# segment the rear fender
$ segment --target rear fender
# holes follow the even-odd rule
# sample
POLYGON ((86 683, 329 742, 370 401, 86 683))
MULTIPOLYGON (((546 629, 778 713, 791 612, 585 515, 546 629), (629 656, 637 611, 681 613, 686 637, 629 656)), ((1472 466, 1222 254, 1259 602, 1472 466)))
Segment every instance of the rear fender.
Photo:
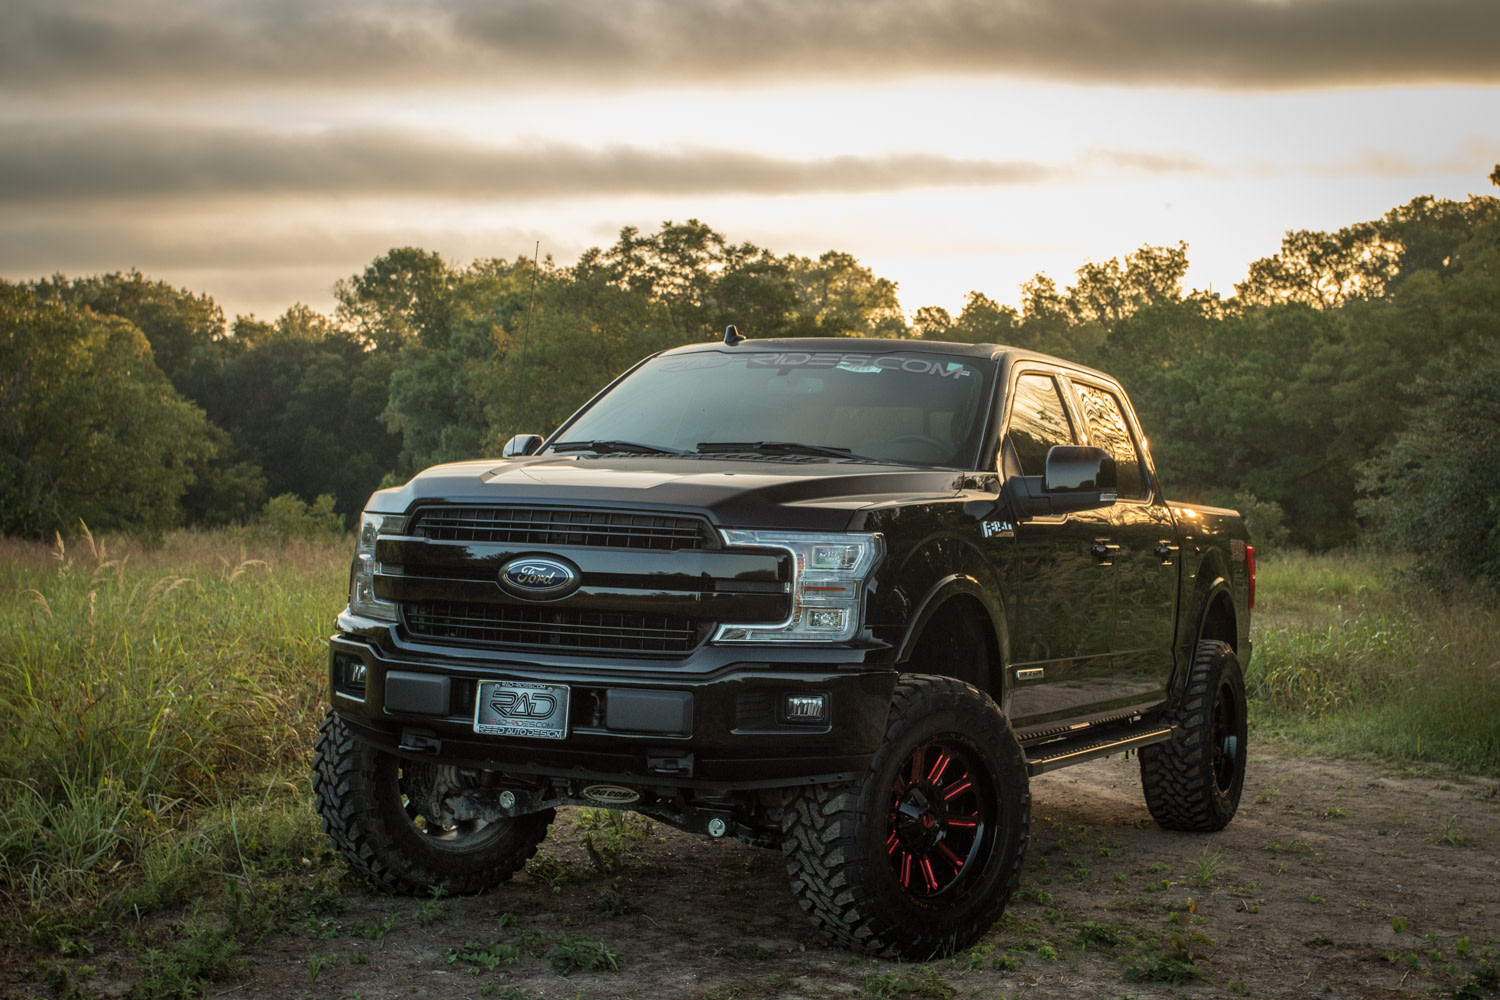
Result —
POLYGON ((1193 576, 1193 582, 1184 613, 1180 615, 1176 649, 1176 667, 1170 688, 1173 697, 1181 693, 1186 680, 1188 666, 1192 663, 1197 644, 1201 639, 1217 639, 1227 643, 1239 653, 1241 646, 1240 626, 1235 609, 1233 582, 1223 553, 1215 548, 1204 553, 1193 576))

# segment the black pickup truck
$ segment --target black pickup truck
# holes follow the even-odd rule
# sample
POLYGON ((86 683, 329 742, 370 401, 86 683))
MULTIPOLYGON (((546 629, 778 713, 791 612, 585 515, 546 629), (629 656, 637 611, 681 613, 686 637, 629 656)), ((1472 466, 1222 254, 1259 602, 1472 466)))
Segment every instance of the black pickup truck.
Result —
POLYGON ((1105 755, 1136 749, 1149 811, 1166 829, 1219 830, 1236 812, 1246 765, 1246 704, 1240 661, 1248 657, 1255 554, 1234 511, 1165 502, 1144 438, 1123 389, 1107 375, 1055 358, 1001 346, 881 340, 743 340, 730 330, 723 339, 650 356, 600 392, 548 438, 518 434, 500 459, 440 465, 371 498, 359 527, 348 605, 331 640, 331 707, 317 737, 313 784, 325 828, 352 867, 397 892, 478 892, 508 877, 534 853, 559 805, 630 809, 683 829, 782 850, 800 904, 832 940, 871 953, 923 959, 972 944, 1000 914, 1019 877, 1030 818, 1029 776, 1105 755))

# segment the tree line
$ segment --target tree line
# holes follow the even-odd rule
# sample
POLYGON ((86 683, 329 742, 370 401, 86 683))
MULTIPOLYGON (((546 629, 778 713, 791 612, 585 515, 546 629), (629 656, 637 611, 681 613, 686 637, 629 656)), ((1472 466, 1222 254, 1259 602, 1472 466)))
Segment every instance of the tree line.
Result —
POLYGON ((720 336, 730 322, 747 336, 895 337, 1005 344, 1074 359, 1120 377, 1134 399, 1170 496, 1244 508, 1260 543, 1330 548, 1369 534, 1422 550, 1438 571, 1500 579, 1500 387, 1500 199, 1478 195, 1461 202, 1423 195, 1374 219, 1330 232, 1290 231, 1276 254, 1254 262, 1231 296, 1183 288, 1188 246, 1144 247, 1122 258, 1083 264, 1066 286, 1041 273, 1023 285, 1017 308, 972 291, 958 315, 930 306, 904 316, 894 283, 837 250, 812 259, 731 241, 702 222, 665 223, 653 234, 626 227, 611 247, 590 249, 571 267, 523 256, 454 266, 422 248, 397 247, 338 284, 332 316, 296 304, 272 322, 242 315, 229 322, 211 298, 130 272, 0 285, 0 530, 40 538, 77 526, 158 534, 179 524, 218 526, 256 519, 272 499, 329 497, 337 515, 356 514, 372 490, 434 463, 496 454, 511 433, 550 430, 610 379, 649 352, 720 336))

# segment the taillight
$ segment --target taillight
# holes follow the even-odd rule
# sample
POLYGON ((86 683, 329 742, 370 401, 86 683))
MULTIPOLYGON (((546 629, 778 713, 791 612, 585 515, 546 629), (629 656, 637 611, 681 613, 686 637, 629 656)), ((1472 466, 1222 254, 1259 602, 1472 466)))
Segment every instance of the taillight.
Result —
POLYGON ((1253 610, 1255 605, 1256 569, 1254 546, 1245 545, 1247 570, 1249 579, 1248 598, 1248 609, 1253 610))

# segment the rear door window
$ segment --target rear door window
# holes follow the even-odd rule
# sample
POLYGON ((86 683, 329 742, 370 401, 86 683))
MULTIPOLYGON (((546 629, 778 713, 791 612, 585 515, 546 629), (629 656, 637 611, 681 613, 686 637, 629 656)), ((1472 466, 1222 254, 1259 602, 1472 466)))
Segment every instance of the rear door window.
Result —
POLYGON ((1145 499, 1149 493, 1139 452, 1119 400, 1111 391, 1075 381, 1074 386, 1078 395, 1090 445, 1100 448, 1115 459, 1118 481, 1117 495, 1123 499, 1145 499))

